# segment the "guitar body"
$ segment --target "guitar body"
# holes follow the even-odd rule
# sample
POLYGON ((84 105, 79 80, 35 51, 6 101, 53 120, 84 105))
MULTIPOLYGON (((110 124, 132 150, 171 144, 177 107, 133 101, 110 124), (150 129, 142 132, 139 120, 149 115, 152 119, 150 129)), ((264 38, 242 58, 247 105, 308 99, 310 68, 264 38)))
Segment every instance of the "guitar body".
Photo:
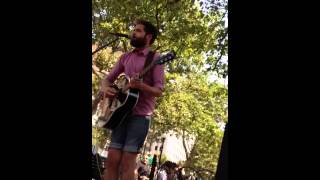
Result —
POLYGON ((103 113, 101 113, 98 119, 98 126, 104 128, 110 129, 112 130, 114 129, 121 124, 130 113, 137 103, 139 98, 139 90, 130 88, 127 91, 126 89, 123 93, 123 90, 129 82, 129 78, 128 78, 124 76, 120 76, 120 77, 117 81, 116 87, 114 88, 118 90, 117 96, 113 99, 107 98, 101 101, 102 106, 101 107, 103 113))
MULTIPOLYGON (((133 108, 134 108, 138 101, 139 95, 139 91, 135 89, 129 89, 125 100, 122 105, 117 108, 111 115, 107 121, 107 123, 102 127, 109 129, 114 129, 122 123, 125 119, 131 112, 133 108)), ((124 93, 123 96, 125 96, 124 93)))

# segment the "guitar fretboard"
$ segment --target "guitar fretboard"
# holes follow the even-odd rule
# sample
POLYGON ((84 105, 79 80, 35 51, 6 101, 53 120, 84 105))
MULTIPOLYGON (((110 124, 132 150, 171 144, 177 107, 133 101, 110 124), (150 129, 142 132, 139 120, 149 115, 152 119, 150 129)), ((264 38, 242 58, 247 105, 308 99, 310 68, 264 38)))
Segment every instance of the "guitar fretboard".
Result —
POLYGON ((154 65, 156 65, 155 61, 153 61, 149 64, 151 65, 149 65, 139 74, 139 78, 143 77, 154 65))

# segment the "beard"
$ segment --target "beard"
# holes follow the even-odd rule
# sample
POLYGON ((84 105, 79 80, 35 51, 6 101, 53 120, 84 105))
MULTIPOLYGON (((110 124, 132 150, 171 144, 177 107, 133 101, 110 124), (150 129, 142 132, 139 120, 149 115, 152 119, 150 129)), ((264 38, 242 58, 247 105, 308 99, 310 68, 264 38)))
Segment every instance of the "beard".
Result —
POLYGON ((146 44, 146 37, 144 36, 143 38, 139 38, 133 37, 131 38, 130 43, 133 47, 140 48, 144 47, 146 44))

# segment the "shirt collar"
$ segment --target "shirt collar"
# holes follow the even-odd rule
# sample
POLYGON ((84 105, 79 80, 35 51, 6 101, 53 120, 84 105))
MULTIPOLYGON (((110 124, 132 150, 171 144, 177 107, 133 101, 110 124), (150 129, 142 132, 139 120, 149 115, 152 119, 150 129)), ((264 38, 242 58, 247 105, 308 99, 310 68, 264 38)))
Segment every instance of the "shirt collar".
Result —
POLYGON ((131 52, 138 54, 136 55, 145 56, 149 53, 150 49, 151 48, 147 47, 142 49, 138 48, 140 49, 136 48, 131 52))

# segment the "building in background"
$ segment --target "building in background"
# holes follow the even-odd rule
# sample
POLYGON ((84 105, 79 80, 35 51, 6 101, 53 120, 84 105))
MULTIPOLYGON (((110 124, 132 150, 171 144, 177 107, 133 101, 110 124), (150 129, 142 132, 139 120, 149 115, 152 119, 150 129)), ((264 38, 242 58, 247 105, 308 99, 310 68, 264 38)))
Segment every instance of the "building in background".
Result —
MULTIPOLYGON (((151 153, 152 155, 156 153, 160 153, 159 151, 162 144, 160 138, 164 138, 162 154, 162 156, 165 156, 167 160, 177 163, 177 162, 186 160, 186 156, 185 149, 183 145, 183 141, 181 136, 177 136, 172 132, 165 134, 161 137, 159 138, 158 142, 153 142, 150 147, 145 149, 148 149, 144 152, 147 153, 151 153)), ((190 153, 194 144, 195 138, 191 138, 191 139, 185 141, 187 152, 190 153)))

